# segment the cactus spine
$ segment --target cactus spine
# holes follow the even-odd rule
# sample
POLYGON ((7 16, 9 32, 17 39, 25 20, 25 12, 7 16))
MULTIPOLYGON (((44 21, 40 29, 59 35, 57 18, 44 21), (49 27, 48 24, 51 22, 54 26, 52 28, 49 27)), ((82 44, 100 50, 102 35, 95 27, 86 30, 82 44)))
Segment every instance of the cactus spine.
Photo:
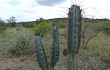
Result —
POLYGON ((49 67, 49 62, 47 62, 47 57, 46 57, 46 53, 45 52, 42 44, 41 38, 39 36, 36 36, 36 39, 35 39, 35 46, 36 46, 36 57, 37 57, 37 60, 39 65, 42 70, 49 70, 49 69, 53 69, 56 64, 58 62, 59 59, 59 49, 60 47, 59 47, 59 33, 58 33, 58 29, 57 26, 54 25, 54 26, 52 26, 52 38, 53 38, 52 45, 51 45, 51 56, 50 57, 51 57, 51 62, 49 67), (50 67, 50 68, 49 68, 50 67))

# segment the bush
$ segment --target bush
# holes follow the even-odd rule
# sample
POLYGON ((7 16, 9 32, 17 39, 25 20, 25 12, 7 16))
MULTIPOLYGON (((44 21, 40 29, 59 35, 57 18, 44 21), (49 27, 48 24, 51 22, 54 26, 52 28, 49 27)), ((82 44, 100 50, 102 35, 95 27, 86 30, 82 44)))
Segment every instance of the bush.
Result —
POLYGON ((59 27, 61 28, 65 28, 66 26, 66 24, 60 21, 58 24, 59 27))
POLYGON ((0 33, 2 33, 6 28, 5 22, 1 19, 0 20, 0 33))
POLYGON ((101 27, 103 32, 106 34, 110 34, 110 21, 103 21, 99 22, 99 24, 100 28, 101 27))
POLYGON ((108 67, 110 64, 110 55, 109 57, 110 54, 106 53, 107 54, 103 54, 101 55, 101 59, 108 67))
POLYGON ((12 46, 10 47, 9 51, 14 54, 19 55, 21 55, 26 54, 24 55, 28 54, 32 54, 33 52, 33 47, 34 49, 33 45, 34 47, 33 39, 34 35, 32 34, 30 30, 24 29, 23 28, 20 32, 19 30, 16 34, 18 35, 14 35, 17 37, 11 41, 12 46))
POLYGON ((25 54, 30 54, 31 52, 30 47, 26 45, 25 40, 24 41, 22 37, 20 41, 20 39, 16 41, 16 45, 10 48, 10 52, 14 54, 20 55, 25 54))
POLYGON ((34 30, 36 35, 38 35, 42 37, 49 31, 50 31, 50 29, 52 25, 52 23, 47 20, 45 20, 41 18, 38 20, 37 20, 35 25, 33 29, 34 30))

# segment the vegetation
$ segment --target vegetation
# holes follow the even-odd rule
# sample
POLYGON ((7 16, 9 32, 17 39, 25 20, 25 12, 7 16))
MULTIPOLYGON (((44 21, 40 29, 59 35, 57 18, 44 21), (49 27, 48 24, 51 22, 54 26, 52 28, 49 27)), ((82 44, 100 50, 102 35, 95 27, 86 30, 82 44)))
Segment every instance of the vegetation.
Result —
POLYGON ((49 30, 50 32, 51 26, 52 28, 52 23, 47 20, 42 19, 44 18, 39 18, 41 19, 36 20, 36 24, 35 24, 33 29, 35 32, 35 34, 40 36, 43 37, 45 33, 46 34, 49 30))
POLYGON ((57 23, 59 24, 57 24, 59 28, 64 28, 68 25, 65 25, 68 23, 64 23, 61 21, 59 22, 57 23))
POLYGON ((0 33, 1 33, 6 29, 6 25, 4 21, 0 18, 0 33))
POLYGON ((23 28, 19 31, 16 31, 17 29, 16 30, 15 28, 16 34, 14 34, 16 38, 13 40, 9 42, 11 42, 11 46, 9 50, 11 53, 18 55, 28 54, 32 54, 33 52, 33 47, 34 49, 33 42, 32 43, 33 39, 34 36, 30 30, 30 29, 23 28))
POLYGON ((102 31, 106 34, 110 34, 110 21, 108 20, 104 21, 101 21, 98 23, 102 31))
POLYGON ((8 19, 7 18, 7 22, 11 24, 11 27, 15 27, 16 21, 17 19, 13 16, 11 17, 8 19))
MULTIPOLYGON (((43 23, 38 23, 37 25, 38 20, 40 20, 39 18, 35 23, 34 21, 35 26, 30 28, 26 27, 21 27, 18 31, 16 27, 10 27, 10 28, 5 25, 4 24, 5 22, 2 21, 3 24, 2 25, 0 22, 1 29, 0 30, 2 30, 2 27, 6 27, 5 31, 4 29, 3 31, 5 35, 5 37, 4 37, 0 35, 0 70, 40 70, 38 63, 36 65, 36 57, 34 50, 35 52, 34 43, 34 38, 35 38, 33 30, 36 32, 37 32, 37 27, 39 27, 43 25, 46 25, 50 24, 49 28, 50 26, 51 28, 51 24, 49 23, 45 24, 43 23), (39 24, 43 24, 41 25, 39 24)), ((97 33, 95 32, 98 28, 99 32, 97 35, 90 39, 88 43, 84 46, 81 43, 81 46, 79 50, 79 52, 76 56, 75 60, 77 64, 78 70, 110 70, 110 42, 110 38, 109 33, 104 30, 104 28, 109 28, 109 23, 110 21, 100 21, 96 22, 90 23, 84 35, 85 35, 85 41, 87 41, 89 37, 90 37, 92 33, 89 32, 97 33), (93 29, 96 28, 95 30, 93 29)), ((59 55, 60 53, 59 60, 59 61, 54 68, 56 69, 54 70, 67 70, 68 68, 68 60, 70 59, 66 58, 69 56, 64 56, 62 51, 67 48, 67 36, 66 38, 67 32, 67 26, 65 27, 59 27, 59 43, 61 47, 60 50, 59 55)), ((47 55, 47 56, 45 57, 50 58, 50 54, 49 52, 52 39, 51 40, 51 35, 46 32, 45 32, 43 36, 45 35, 45 37, 40 37, 42 38, 42 42, 44 46, 45 51, 47 55)), ((43 22, 45 21, 47 20, 43 20, 43 22)), ((87 23, 85 22, 84 22, 85 24, 87 23)), ((89 23, 88 21, 87 24, 89 23)), ((41 28, 43 28, 42 26, 41 28)), ((50 28, 49 30, 51 30, 50 28)), ((50 60, 49 58, 48 60, 50 60)), ((31 22, 30 23, 31 25, 31 22)), ((32 23, 33 25, 33 22, 32 23)))

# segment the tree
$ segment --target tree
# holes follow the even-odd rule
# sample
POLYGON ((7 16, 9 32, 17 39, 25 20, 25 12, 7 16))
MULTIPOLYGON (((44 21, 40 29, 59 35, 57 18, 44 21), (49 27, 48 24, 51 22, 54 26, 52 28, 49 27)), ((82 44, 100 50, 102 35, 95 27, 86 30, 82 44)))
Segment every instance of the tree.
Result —
POLYGON ((100 26, 101 27, 103 32, 106 34, 110 34, 110 21, 108 20, 104 21, 99 22, 100 26))
POLYGON ((7 18, 7 22, 11 24, 11 27, 15 27, 16 19, 13 15, 12 18, 11 16, 8 20, 7 18))
POLYGON ((0 33, 1 33, 7 28, 4 21, 0 18, 0 33))
POLYGON ((42 18, 41 18, 37 20, 36 19, 36 24, 35 24, 33 29, 35 32, 35 34, 40 36, 43 37, 44 35, 45 34, 51 29, 52 23, 47 20, 46 20, 42 18))
POLYGON ((99 27, 96 23, 95 20, 89 21, 88 20, 82 23, 82 35, 81 33, 82 38, 82 42, 83 46, 87 45, 91 39, 92 39, 97 36, 99 32, 100 32, 99 27))

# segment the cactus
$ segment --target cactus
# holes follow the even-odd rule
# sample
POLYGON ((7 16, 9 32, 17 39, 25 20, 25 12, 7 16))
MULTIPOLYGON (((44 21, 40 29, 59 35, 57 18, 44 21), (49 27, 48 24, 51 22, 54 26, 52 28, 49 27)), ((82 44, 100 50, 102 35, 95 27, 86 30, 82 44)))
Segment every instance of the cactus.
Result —
POLYGON ((75 46, 76 44, 75 45, 76 41, 75 38, 76 40, 76 20, 75 15, 76 17, 75 13, 76 13, 75 7, 76 9, 76 5, 74 5, 69 9, 68 20, 68 50, 70 55, 76 54, 75 53, 74 49, 75 51, 75 46))
POLYGON ((60 49, 59 44, 59 35, 57 26, 53 26, 52 29, 52 37, 53 39, 51 49, 51 62, 50 67, 56 66, 55 65, 57 62, 59 58, 59 47, 60 49))
MULTIPOLYGON (((72 5, 70 9, 69 7, 68 20, 68 41, 67 39, 68 44, 67 47, 68 45, 69 56, 70 62, 69 66, 69 70, 75 70, 75 67, 74 56, 77 52, 78 54, 79 46, 80 48, 81 36, 81 24, 82 26, 81 21, 81 12, 80 7, 76 5, 72 5)), ((55 66, 59 59, 59 53, 60 49, 59 42, 59 36, 58 27, 53 24, 52 29, 52 37, 53 41, 52 42, 51 49, 50 58, 51 56, 50 60, 51 58, 50 62, 50 66, 49 63, 47 60, 47 59, 42 43, 41 38, 38 36, 37 35, 35 40, 36 50, 36 54, 37 60, 41 69, 44 70, 50 70, 50 69, 54 70, 54 66, 55 66)))
POLYGON ((42 43, 41 38, 38 36, 36 36, 35 43, 36 50, 36 54, 37 60, 39 65, 42 70, 48 70, 48 64, 46 56, 42 43))
MULTIPOLYGON (((51 59, 50 68, 54 67, 58 61, 59 57, 59 47, 60 49, 59 44, 59 35, 57 26, 53 26, 52 29, 52 37, 53 39, 51 47, 51 59)), ((36 36, 35 42, 36 50, 36 54, 37 60, 39 65, 42 70, 48 70, 49 68, 49 62, 48 64, 47 59, 42 43, 41 38, 38 36, 36 36)))
POLYGON ((72 60, 72 63, 70 63, 69 68, 69 69, 74 70, 75 70, 74 57, 75 54, 78 53, 79 47, 80 47, 80 43, 81 39, 80 41, 81 35, 81 12, 80 7, 76 5, 72 5, 70 9, 69 7, 68 20, 68 42, 67 40, 68 44, 68 49, 70 56, 69 55, 70 61, 71 62, 72 60))
POLYGON ((77 52, 80 45, 81 31, 81 11, 79 6, 73 5, 72 6, 69 10, 68 17, 68 42, 67 40, 68 44, 68 50, 70 55, 72 55, 76 54, 76 50, 77 52))

